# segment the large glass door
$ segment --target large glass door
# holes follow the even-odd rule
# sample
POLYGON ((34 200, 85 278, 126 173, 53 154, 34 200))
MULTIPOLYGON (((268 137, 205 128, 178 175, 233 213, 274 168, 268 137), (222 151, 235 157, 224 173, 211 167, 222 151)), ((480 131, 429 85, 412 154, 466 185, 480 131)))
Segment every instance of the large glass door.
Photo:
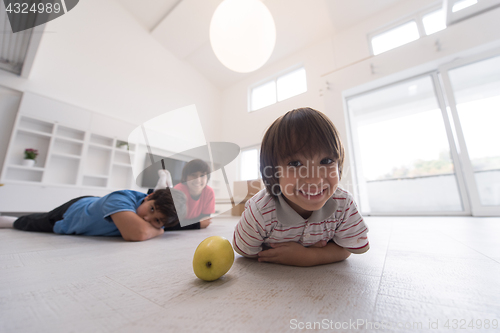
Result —
POLYGON ((366 214, 381 215, 461 215, 470 214, 464 183, 458 176, 460 167, 445 104, 440 91, 436 73, 431 73, 351 97, 347 99, 352 141, 354 149, 355 171, 362 211, 366 214))
POLYGON ((347 98, 347 103, 354 162, 353 166, 361 209, 365 214, 384 215, 455 215, 500 216, 500 49, 477 57, 457 60, 430 73, 395 83, 347 98))
POLYGON ((472 208, 473 215, 479 216, 500 215, 500 76, 500 55, 492 53, 481 58, 463 60, 440 68, 446 93, 454 124, 460 151, 460 156, 472 208))

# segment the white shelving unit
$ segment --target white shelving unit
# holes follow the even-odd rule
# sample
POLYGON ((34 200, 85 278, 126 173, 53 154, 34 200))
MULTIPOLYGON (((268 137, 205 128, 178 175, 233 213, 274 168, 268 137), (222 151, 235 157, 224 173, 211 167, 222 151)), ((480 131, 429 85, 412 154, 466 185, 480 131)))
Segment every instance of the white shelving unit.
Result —
POLYGON ((46 186, 70 185, 82 187, 103 188, 111 190, 130 188, 133 180, 132 167, 135 146, 129 145, 130 152, 117 147, 126 141, 85 131, 54 123, 21 114, 15 128, 3 173, 2 182, 17 182, 38 184, 46 186), (33 167, 22 166, 23 153, 26 148, 38 149, 37 164, 33 167))
MULTIPOLYGON (((0 213, 13 212, 17 213, 40 212, 48 211, 75 197, 87 195, 103 196, 115 190, 130 189, 146 193, 148 189, 137 185, 133 173, 148 167, 148 150, 143 142, 128 143, 128 138, 137 126, 108 116, 83 109, 79 107, 27 92, 23 95, 0 176, 0 183, 4 184, 0 189, 0 213), (34 167, 23 166, 24 152, 27 148, 37 149, 39 154, 34 167)), ((225 185, 215 173, 210 183, 216 194, 216 198, 225 197, 225 185)), ((167 150, 165 146, 149 148, 158 156, 169 156, 175 153, 167 150)), ((165 143, 169 144, 169 137, 165 136, 165 143)), ((192 157, 184 156, 188 162, 192 157)), ((162 133, 157 134, 163 141, 162 133)))
POLYGON ((12 134, 3 168, 0 177, 0 182, 6 185, 0 188, 0 212, 13 212, 46 211, 54 208, 68 200, 81 195, 94 195, 101 196, 119 189, 127 189, 144 190, 135 185, 132 167, 135 162, 137 147, 129 144, 125 150, 120 146, 126 142, 129 133, 135 126, 122 121, 37 95, 24 93, 12 134), (38 154, 34 168, 23 166, 24 152, 27 148, 38 149, 38 154), (18 203, 22 197, 22 204, 18 203))

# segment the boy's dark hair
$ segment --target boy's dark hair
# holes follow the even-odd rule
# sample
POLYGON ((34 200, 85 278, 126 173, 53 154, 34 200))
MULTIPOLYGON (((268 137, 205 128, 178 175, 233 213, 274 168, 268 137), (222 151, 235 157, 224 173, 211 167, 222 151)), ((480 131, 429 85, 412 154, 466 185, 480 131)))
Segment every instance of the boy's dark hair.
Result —
POLYGON ((204 161, 200 159, 194 159, 187 163, 184 167, 182 171, 181 182, 184 182, 183 183, 187 181, 187 176, 193 173, 198 172, 206 173, 207 177, 207 182, 210 178, 210 176, 211 170, 208 164, 204 161))
POLYGON ((183 192, 172 188, 165 189, 161 189, 154 192, 148 200, 154 200, 155 209, 161 213, 165 216, 164 225, 166 227, 172 227, 178 224, 180 220, 184 218, 186 215, 187 210, 186 205, 187 199, 183 192))
POLYGON ((277 174, 279 163, 294 155, 301 154, 307 157, 310 157, 323 152, 331 152, 338 165, 339 181, 341 178, 344 159, 344 149, 338 131, 330 119, 322 113, 309 107, 295 109, 276 119, 266 132, 262 141, 260 156, 260 170, 262 178, 267 191, 270 195, 275 196, 280 194, 279 180, 277 174))

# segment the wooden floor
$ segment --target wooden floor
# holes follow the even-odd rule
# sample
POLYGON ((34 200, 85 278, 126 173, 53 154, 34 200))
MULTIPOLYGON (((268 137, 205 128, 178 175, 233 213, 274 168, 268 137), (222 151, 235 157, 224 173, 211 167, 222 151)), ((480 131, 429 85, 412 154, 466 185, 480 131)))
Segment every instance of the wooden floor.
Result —
POLYGON ((227 275, 218 281, 207 283, 196 278, 192 270, 192 257, 198 244, 206 237, 219 234, 231 240, 236 218, 219 218, 208 229, 168 233, 160 238, 140 243, 129 243, 117 238, 66 236, 0 229, 0 332, 275 332, 302 331, 383 332, 450 332, 483 331, 500 332, 492 327, 500 320, 500 218, 424 218, 374 217, 366 219, 370 228, 370 251, 362 255, 353 255, 344 262, 311 268, 300 268, 260 263, 237 256, 234 265, 227 275))

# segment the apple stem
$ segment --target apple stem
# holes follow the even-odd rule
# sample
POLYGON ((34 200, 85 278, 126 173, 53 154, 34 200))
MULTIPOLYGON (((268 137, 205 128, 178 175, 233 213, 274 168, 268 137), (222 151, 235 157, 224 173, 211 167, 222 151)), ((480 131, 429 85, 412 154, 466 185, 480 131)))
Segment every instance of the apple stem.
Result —
POLYGON ((207 262, 206 265, 209 269, 211 266, 211 262, 207 262))

